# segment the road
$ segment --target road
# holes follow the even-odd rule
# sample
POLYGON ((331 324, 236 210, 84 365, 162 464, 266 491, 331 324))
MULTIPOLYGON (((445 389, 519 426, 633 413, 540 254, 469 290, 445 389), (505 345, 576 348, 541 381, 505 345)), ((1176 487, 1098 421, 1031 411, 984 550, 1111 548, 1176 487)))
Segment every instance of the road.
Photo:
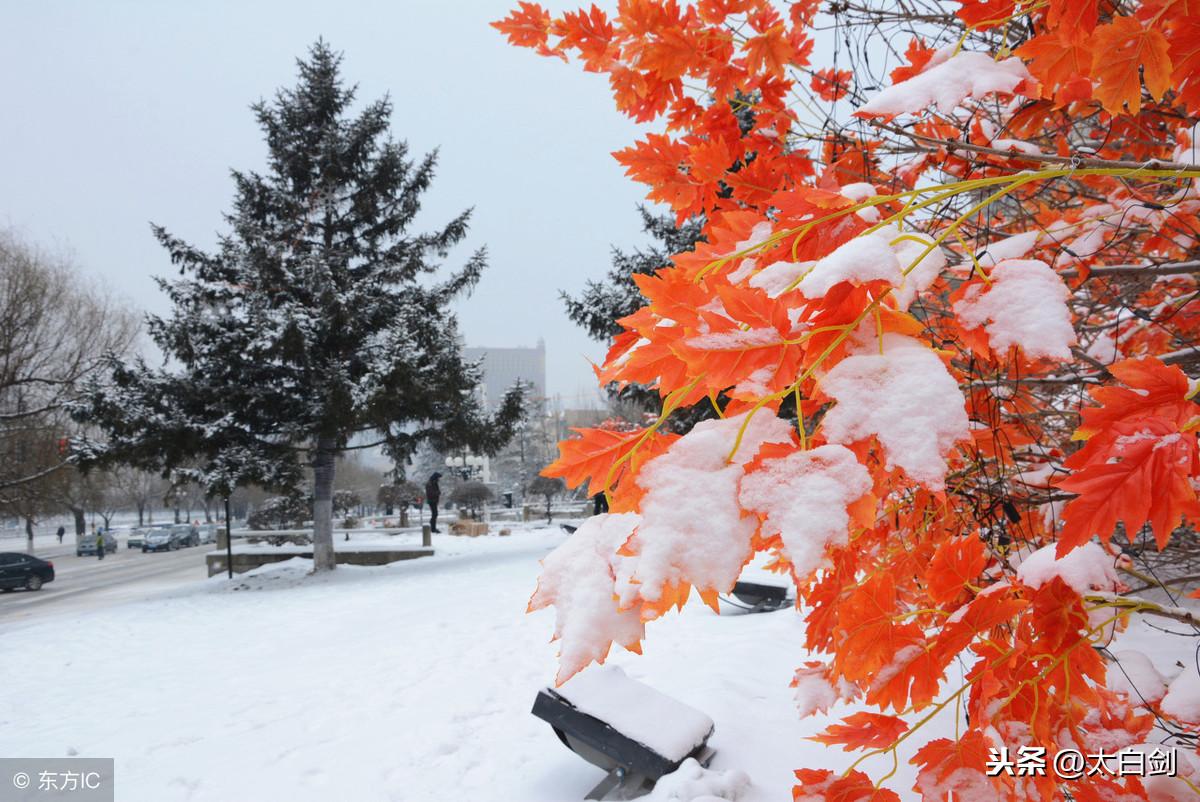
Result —
MULTIPOLYGON (((74 544, 41 546, 35 550, 36 556, 54 562, 55 580, 36 592, 20 590, 0 594, 0 626, 26 622, 43 616, 64 614, 147 597, 178 584, 203 578, 207 575, 204 556, 213 546, 203 545, 173 552, 143 553, 139 550, 128 551, 122 541, 118 552, 107 554, 102 561, 95 556, 76 557, 74 544)), ((0 540, 0 551, 24 551, 25 540, 0 540)))

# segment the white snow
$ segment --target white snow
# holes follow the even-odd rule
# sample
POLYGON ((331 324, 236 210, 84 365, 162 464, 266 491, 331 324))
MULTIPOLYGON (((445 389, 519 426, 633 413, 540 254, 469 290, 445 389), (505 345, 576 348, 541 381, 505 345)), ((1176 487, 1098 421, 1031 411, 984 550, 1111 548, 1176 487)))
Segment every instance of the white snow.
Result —
MULTIPOLYGON (((856 182, 839 187, 839 193, 858 204, 877 196, 876 188, 871 184, 866 182, 856 182)), ((858 210, 854 213, 861 219, 869 223, 875 223, 879 221, 880 217, 879 209, 874 206, 867 206, 858 210)))
POLYGON ((933 241, 927 237, 908 233, 906 237, 893 245, 898 260, 905 275, 901 283, 892 293, 899 309, 907 310, 920 294, 930 287, 946 266, 946 258, 939 247, 934 247, 926 254, 927 246, 932 245, 933 241))
POLYGON ((629 678, 619 666, 593 666, 576 675, 557 689, 557 693, 566 699, 578 710, 603 721, 622 734, 644 745, 671 761, 680 761, 702 743, 713 732, 714 722, 707 715, 641 682, 629 678))
POLYGON ((982 284, 973 285, 953 309, 963 326, 969 330, 984 325, 991 347, 1001 352, 1012 346, 1020 346, 1027 356, 1069 359, 1071 355, 1070 346, 1077 342, 1066 302, 1071 293, 1061 278, 1049 265, 1039 260, 1003 260, 991 271, 990 282, 985 289, 982 284))
POLYGON ((882 279, 897 287, 904 281, 903 269, 890 242, 898 235, 894 227, 889 226, 856 237, 841 245, 828 255, 816 261, 807 275, 800 281, 798 288, 807 298, 822 298, 835 284, 845 281, 861 284, 869 281, 882 279))
POLYGON ((852 684, 839 678, 835 684, 829 680, 829 668, 826 664, 815 661, 811 661, 796 670, 793 681, 796 708, 801 718, 806 718, 814 714, 827 712, 833 705, 840 701, 850 701, 858 696, 858 689, 852 684))
POLYGON ((963 397, 956 382, 938 356, 919 340, 890 332, 883 336, 883 354, 878 353, 876 342, 867 343, 862 352, 848 356, 832 368, 821 381, 821 388, 838 403, 826 414, 821 425, 826 439, 833 443, 850 444, 875 435, 883 445, 889 466, 902 468, 912 479, 936 490, 943 489, 947 456, 956 442, 969 436, 968 420, 963 397))
MULTIPOLYGON (((538 573, 538 560, 568 539, 559 529, 528 531, 515 527, 511 538, 434 536, 437 556, 380 567, 340 567, 329 576, 310 577, 311 562, 298 559, 234 578, 214 577, 128 601, 5 625, 4 650, 31 670, 4 671, 0 701, 0 754, 12 757, 115 757, 120 802, 228 802, 235 800, 403 802, 568 802, 582 799, 604 774, 562 746, 548 725, 529 714, 534 697, 555 675, 554 614, 523 612, 538 573)), ((832 721, 822 714, 801 723, 791 702, 794 667, 807 660, 801 616, 792 609, 764 615, 715 615, 703 605, 693 604, 656 627, 643 656, 612 657, 628 675, 704 712, 714 720, 712 773, 742 772, 753 781, 736 796, 737 802, 775 802, 790 798, 794 768, 806 766, 845 770, 856 757, 804 740, 832 721)), ((729 799, 736 778, 703 775, 711 782, 702 792, 729 799)), ((916 777, 904 751, 893 788, 910 787, 916 777)), ((881 777, 892 765, 882 756, 863 767, 881 777)), ((932 724, 931 737, 955 732, 951 718, 932 724)), ((683 771, 660 793, 693 776, 683 771)))
POLYGON ((856 113, 864 115, 893 116, 907 112, 915 113, 934 105, 943 112, 950 112, 966 98, 981 98, 990 93, 1012 93, 1021 83, 1034 80, 1019 58, 1011 57, 998 62, 986 53, 963 51, 939 63, 932 62, 924 71, 906 80, 888 87, 858 109, 856 113))
POLYGON ((1193 659, 1186 664, 1183 670, 1170 684, 1161 702, 1161 708, 1164 713, 1182 723, 1195 725, 1200 724, 1200 673, 1193 659))
POLYGON ((644 798, 645 802, 738 802, 750 785, 750 779, 744 772, 736 770, 720 771, 704 768, 694 759, 688 758, 676 771, 660 779, 651 793, 644 798))
POLYGON ((631 606, 639 599, 654 602, 661 597, 663 584, 686 582, 701 589, 728 590, 736 580, 742 566, 751 556, 750 539, 756 529, 754 518, 742 516, 737 495, 745 464, 751 461, 763 443, 789 441, 790 425, 769 411, 761 411, 750 419, 740 445, 733 454, 738 433, 747 415, 702 422, 641 468, 636 481, 646 492, 640 505, 642 518, 627 548, 636 555, 621 563, 618 581, 622 604, 631 606))
MULTIPOLYGON (((536 692, 550 682, 556 669, 553 613, 523 614, 538 573, 538 560, 569 539, 558 529, 528 530, 516 525, 511 537, 433 537, 437 556, 380 567, 340 567, 329 575, 310 576, 311 562, 298 559, 237 577, 202 579, 126 601, 85 605, 5 625, 4 654, 18 656, 23 669, 5 671, 0 685, 0 754, 12 757, 114 757, 120 802, 225 802, 245 800, 392 802, 568 802, 582 799, 604 774, 564 748, 547 724, 529 714, 536 692)), ((847 769, 858 756, 805 740, 858 707, 852 703, 800 720, 788 686, 799 665, 811 670, 801 615, 792 609, 762 615, 717 615, 695 602, 654 628, 643 656, 612 656, 629 676, 702 711, 714 721, 714 761, 706 773, 687 763, 647 800, 774 802, 790 799, 795 768, 847 769)), ((1194 666, 1190 638, 1168 638, 1135 620, 1110 648, 1140 650, 1164 672, 1176 661, 1194 666)), ((960 721, 951 705, 900 747, 897 773, 886 784, 907 801, 917 775, 909 759, 926 739, 953 736, 960 721)), ((859 767, 877 779, 892 771, 892 758, 872 757, 859 767)), ((1188 800, 1181 781, 1155 777, 1160 784, 1188 800)), ((1194 769, 1180 752, 1180 771, 1196 781, 1194 769)))
POLYGON ((1032 230, 990 242, 981 253, 976 256, 977 261, 983 266, 988 268, 996 266, 1000 261, 1024 257, 1037 243, 1041 233, 1036 230, 1032 230))
POLYGON ((1081 595, 1097 592, 1112 592, 1120 582, 1115 567, 1115 560, 1100 544, 1088 542, 1072 550, 1061 558, 1056 558, 1057 544, 1050 544, 1036 550, 1021 562, 1017 570, 1017 578, 1026 585, 1037 588, 1057 577, 1081 595))
POLYGON ((772 263, 753 275, 748 282, 749 286, 755 287, 763 290, 772 298, 776 298, 795 284, 798 280, 812 269, 815 263, 811 261, 799 262, 792 262, 780 261, 772 263))
POLYGON ((561 641, 559 680, 564 679, 593 661, 603 660, 608 654, 610 641, 629 647, 644 637, 644 627, 638 609, 620 610, 614 600, 616 565, 623 560, 616 552, 631 535, 642 519, 635 512, 594 516, 588 519, 562 544, 543 560, 543 569, 530 604, 531 609, 554 604, 556 620, 554 636, 561 641))
POLYGON ((1110 689, 1127 694, 1134 704, 1157 703, 1163 698, 1167 689, 1167 682, 1144 653, 1133 649, 1126 649, 1113 652, 1114 662, 1110 662, 1107 668, 1106 684, 1110 689))
POLYGON ((840 445, 826 445, 806 451, 798 451, 784 457, 765 460, 760 469, 745 475, 741 482, 739 498, 744 508, 764 516, 763 534, 767 536, 780 533, 786 554, 798 578, 803 579, 822 566, 828 546, 845 545, 849 538, 849 516, 846 508, 871 490, 872 482, 867 471, 850 450, 840 445))

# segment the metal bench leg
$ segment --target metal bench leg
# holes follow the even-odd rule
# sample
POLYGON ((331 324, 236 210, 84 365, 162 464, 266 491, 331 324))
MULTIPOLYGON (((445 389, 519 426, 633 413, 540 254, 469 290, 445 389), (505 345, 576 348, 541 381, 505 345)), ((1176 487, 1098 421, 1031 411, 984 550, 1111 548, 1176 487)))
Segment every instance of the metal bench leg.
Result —
POLYGON ((587 800, 631 800, 645 795, 653 789, 653 782, 640 774, 627 774, 623 768, 618 767, 609 772, 601 782, 591 790, 585 798, 587 800))

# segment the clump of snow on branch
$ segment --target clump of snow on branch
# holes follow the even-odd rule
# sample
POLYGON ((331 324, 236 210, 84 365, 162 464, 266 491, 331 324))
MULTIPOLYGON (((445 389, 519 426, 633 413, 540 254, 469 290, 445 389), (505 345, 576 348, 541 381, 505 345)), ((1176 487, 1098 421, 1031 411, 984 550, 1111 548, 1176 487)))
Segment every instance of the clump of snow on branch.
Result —
POLYGON ((748 281, 748 285, 764 290, 770 297, 775 298, 793 286, 803 276, 813 268, 814 262, 810 261, 798 262, 779 261, 771 264, 754 274, 748 281))
POLYGON ((810 661, 796 671, 792 684, 795 689, 795 703, 801 719, 814 714, 827 712, 838 701, 851 701, 858 696, 858 688, 840 677, 834 681, 829 680, 829 667, 821 662, 810 661))
POLYGON ((1049 265, 1039 260, 1006 260, 999 263, 991 273, 989 286, 973 285, 953 308, 960 322, 969 330, 984 325, 991 347, 999 351, 1007 350, 1011 346, 1020 346, 1028 357, 1070 358, 1070 347, 1077 342, 1066 302, 1071 293, 1061 278, 1049 265))
POLYGON ((929 288, 946 267, 946 259, 940 248, 933 245, 933 241, 927 237, 914 234, 909 234, 893 245, 898 260, 905 275, 901 283, 892 293, 898 308, 906 311, 916 299, 919 294, 929 288))
POLYGON ((897 287, 904 281, 903 268, 891 243, 898 235, 897 228, 889 226, 856 237, 841 245, 828 255, 816 261, 806 276, 800 281, 798 288, 807 298, 821 298, 835 285, 844 281, 860 284, 874 280, 884 280, 897 287))
POLYGON ((744 516, 738 501, 738 484, 744 473, 744 467, 764 443, 790 441, 790 425, 772 414, 764 413, 752 416, 735 454, 729 459, 746 415, 701 423, 670 446, 666 452, 646 463, 637 475, 637 483, 647 491, 640 506, 642 519, 626 549, 635 555, 622 566, 632 569, 621 600, 623 605, 633 604, 636 596, 651 602, 660 599, 663 585, 685 582, 702 589, 729 590, 752 551, 750 540, 756 528, 755 518, 744 516))
POLYGON ((836 284, 847 281, 858 284, 876 280, 886 281, 895 288, 892 296, 900 309, 907 309, 920 292, 928 288, 945 267, 945 257, 929 238, 915 234, 904 234, 895 226, 889 225, 872 232, 861 235, 841 245, 828 255, 814 262, 789 263, 781 262, 770 265, 754 276, 749 283, 763 289, 774 298, 799 280, 797 287, 808 298, 821 298, 836 284))
POLYGON ((1182 723, 1193 724, 1200 724, 1200 672, 1194 662, 1184 667, 1183 671, 1170 683, 1162 699, 1160 708, 1162 712, 1182 723))
POLYGON ((956 442, 969 436, 969 426, 963 397, 956 382, 936 353, 914 338, 888 332, 883 338, 881 354, 873 341, 865 345, 863 351, 847 357, 831 369, 821 381, 822 390, 838 402, 824 417, 822 429, 829 442, 848 444, 876 436, 883 446, 889 467, 900 467, 914 480, 936 490, 943 489, 946 470, 946 457, 956 442))
POLYGON ((1113 653, 1115 660, 1107 665, 1106 686, 1112 690, 1126 694, 1136 704, 1153 704, 1159 702, 1167 692, 1167 681, 1144 653, 1134 650, 1120 650, 1113 653))
POLYGON ((647 802, 736 802, 750 786, 750 779, 744 772, 737 770, 718 771, 704 768, 694 758, 687 758, 676 771, 664 776, 657 781, 652 792, 644 798, 647 802))
POLYGON ((742 480, 739 498, 744 508, 764 516, 762 531, 767 536, 780 533, 787 556, 797 577, 803 579, 822 566, 827 548, 848 543, 850 518, 846 508, 871 490, 872 482, 868 472, 850 450, 840 445, 825 445, 811 450, 794 452, 784 457, 764 460, 760 469, 747 474, 742 480))
MULTIPOLYGON (((861 203, 877 196, 877 192, 872 184, 865 182, 858 182, 841 186, 839 190, 840 194, 856 203, 861 203)), ((872 205, 856 210, 855 214, 861 219, 869 223, 877 223, 880 217, 879 209, 872 205)))
POLYGON ((530 602, 531 610, 554 604, 556 613, 555 638, 561 640, 558 680, 562 681, 593 661, 601 661, 606 657, 612 641, 627 646, 638 643, 644 635, 644 626, 638 610, 620 610, 614 600, 616 566, 623 558, 616 554, 641 520, 635 512, 592 516, 566 541, 545 558, 537 589, 530 602))
POLYGON ((986 53, 963 51, 947 58, 942 50, 921 73, 885 89, 857 110, 859 116, 881 116, 890 117, 905 113, 916 113, 933 106, 944 112, 949 112, 967 98, 981 98, 992 93, 1013 93, 1024 83, 1034 84, 1034 80, 1020 59, 1013 57, 996 62, 986 53))
POLYGON ((1010 259, 1017 259, 1023 257, 1033 249, 1041 235, 1040 231, 1034 230, 1014 235, 997 240, 987 245, 985 249, 976 255, 976 260, 984 267, 994 267, 1002 261, 1010 259))
POLYGON ((1056 557, 1057 544, 1052 544, 1039 548, 1020 563, 1017 570, 1017 578, 1024 584, 1033 588, 1038 588, 1058 577, 1080 595, 1097 592, 1113 592, 1121 584, 1116 572, 1114 557, 1096 542, 1088 542, 1072 550, 1061 558, 1056 557))

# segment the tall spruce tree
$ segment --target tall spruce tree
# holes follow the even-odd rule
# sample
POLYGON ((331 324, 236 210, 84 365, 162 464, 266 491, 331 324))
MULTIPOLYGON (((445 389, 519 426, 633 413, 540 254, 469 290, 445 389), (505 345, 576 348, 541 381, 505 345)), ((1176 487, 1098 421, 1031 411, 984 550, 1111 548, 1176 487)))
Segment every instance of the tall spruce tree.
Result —
POLYGON ((463 361, 450 301, 475 285, 486 263, 482 248, 443 281, 436 280, 439 262, 467 233, 469 210, 430 234, 408 232, 434 174, 437 153, 409 161, 406 145, 387 134, 392 105, 384 98, 350 116, 356 88, 344 86, 339 75, 341 56, 319 40, 299 63, 298 85, 252 107, 270 152, 265 173, 233 171, 236 193, 227 221, 231 229, 213 254, 192 246, 155 225, 154 232, 183 278, 158 281, 174 305, 170 316, 148 318, 149 333, 174 366, 153 369, 139 359, 129 365, 113 358, 111 387, 93 390, 76 408, 76 416, 99 427, 106 442, 77 444, 83 464, 123 461, 168 470, 200 457, 196 477, 212 492, 228 494, 237 483, 293 486, 306 463, 313 471, 314 571, 333 569, 332 508, 336 456, 345 450, 379 443, 401 465, 424 441, 439 449, 465 448, 492 454, 507 441, 522 406, 519 390, 509 394, 496 416, 486 417, 475 402, 479 367, 463 361))

